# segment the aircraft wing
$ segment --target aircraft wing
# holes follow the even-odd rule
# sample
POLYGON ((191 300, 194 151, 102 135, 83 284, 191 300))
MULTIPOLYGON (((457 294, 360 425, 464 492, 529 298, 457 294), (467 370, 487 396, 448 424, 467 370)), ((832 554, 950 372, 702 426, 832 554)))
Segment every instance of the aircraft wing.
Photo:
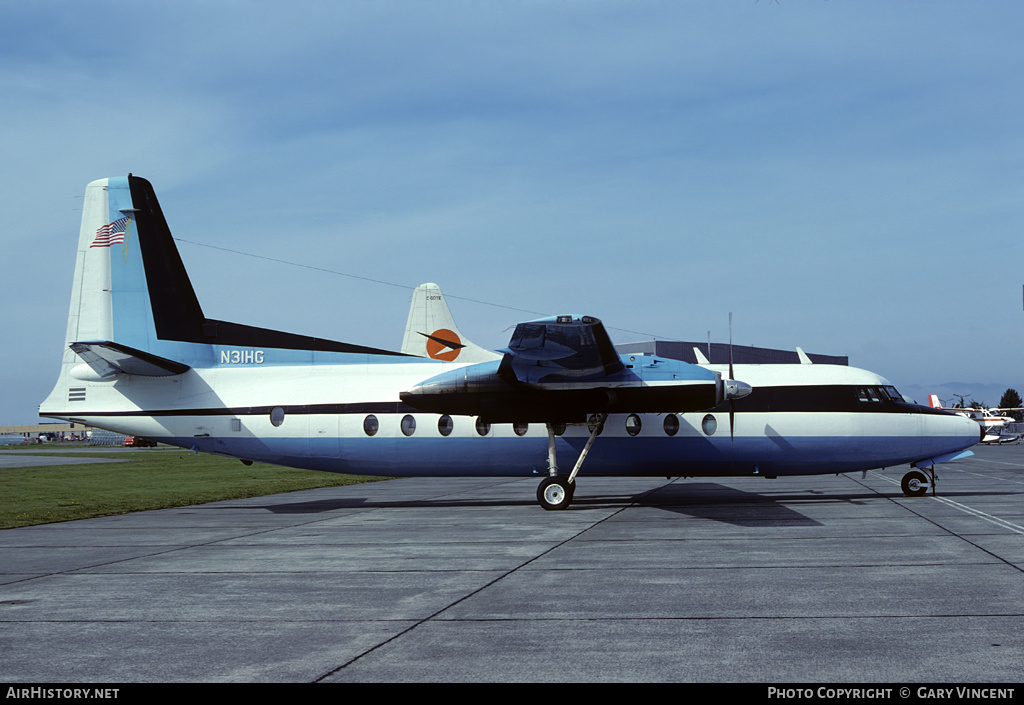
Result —
POLYGON ((600 320, 589 316, 559 316, 518 324, 501 360, 466 366, 430 378, 401 394, 401 399, 415 408, 436 413, 480 416, 490 422, 582 422, 592 413, 678 413, 713 408, 726 399, 748 395, 751 387, 741 384, 731 387, 724 384, 720 373, 680 361, 635 355, 624 358, 617 354, 600 320))

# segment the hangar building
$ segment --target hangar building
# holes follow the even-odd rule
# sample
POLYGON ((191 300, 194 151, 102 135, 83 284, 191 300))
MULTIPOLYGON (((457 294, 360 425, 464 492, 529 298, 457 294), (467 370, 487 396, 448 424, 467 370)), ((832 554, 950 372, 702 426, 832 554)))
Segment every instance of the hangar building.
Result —
MULTIPOLYGON (((653 340, 617 345, 616 349, 622 354, 636 353, 657 355, 666 358, 679 360, 693 364, 698 363, 693 348, 698 348, 711 364, 728 364, 730 360, 730 344, 719 343, 653 340)), ((748 346, 732 345, 732 361, 736 364, 799 364, 800 360, 796 350, 783 350, 748 346)), ((808 358, 815 364, 849 365, 848 356, 837 356, 809 353, 808 358)))

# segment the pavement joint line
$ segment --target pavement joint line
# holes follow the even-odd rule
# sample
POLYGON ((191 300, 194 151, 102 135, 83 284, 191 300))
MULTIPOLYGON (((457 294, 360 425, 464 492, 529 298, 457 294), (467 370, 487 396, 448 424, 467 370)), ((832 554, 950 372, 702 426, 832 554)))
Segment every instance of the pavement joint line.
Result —
MULTIPOLYGON (((1018 534, 1024 535, 1024 527, 986 513, 945 497, 928 495, 926 498, 941 502, 970 515, 977 517, 1018 534)), ((899 484, 899 482, 892 478, 873 472, 870 474, 893 484, 899 484)))
POLYGON ((518 565, 504 572, 485 584, 471 591, 424 618, 350 659, 346 662, 314 679, 313 682, 320 682, 342 671, 352 664, 390 643, 411 632, 421 625, 436 619, 440 615, 453 607, 478 594, 558 548, 565 545, 615 516, 636 505, 638 501, 676 481, 671 480, 665 484, 647 491, 634 501, 623 506, 597 521, 589 524, 573 535, 551 546, 518 565))
MULTIPOLYGON (((888 498, 893 502, 900 505, 907 511, 958 538, 1002 563, 1020 572, 1024 572, 1023 568, 983 547, 963 534, 942 526, 932 519, 925 516, 908 504, 898 502, 893 498, 888 498)), ((1024 534, 1024 529, 1008 522, 1004 525, 998 522, 1005 521, 943 497, 930 495, 924 498, 935 500, 969 515, 979 518, 1016 533, 1024 534)), ((888 478, 880 475, 876 472, 871 472, 873 476, 892 481, 888 478)), ((859 484, 864 484, 854 478, 849 478, 859 484)))

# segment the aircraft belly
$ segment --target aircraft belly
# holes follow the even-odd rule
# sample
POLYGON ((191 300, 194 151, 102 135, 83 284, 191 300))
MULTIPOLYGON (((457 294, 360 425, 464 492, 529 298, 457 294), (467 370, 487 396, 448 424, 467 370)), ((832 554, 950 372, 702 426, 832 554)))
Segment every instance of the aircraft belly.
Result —
MULTIPOLYGON (((964 448, 964 430, 953 417, 904 414, 790 413, 736 413, 731 435, 727 413, 681 415, 678 433, 671 437, 663 431, 664 414, 643 416, 643 431, 636 438, 625 433, 625 415, 611 416, 591 451, 582 472, 583 476, 702 476, 792 475, 846 472, 894 466, 964 448), (712 415, 717 420, 713 427, 704 423, 712 415)), ((511 424, 496 424, 482 437, 476 433, 472 417, 454 417, 454 432, 448 438, 439 434, 437 415, 415 414, 417 427, 408 438, 400 431, 403 414, 379 414, 380 431, 371 437, 362 430, 366 414, 324 414, 290 413, 276 426, 269 415, 233 415, 222 412, 203 415, 96 417, 80 419, 91 425, 155 439, 190 449, 293 467, 379 476, 543 476, 547 474, 547 438, 543 425, 533 423, 523 437, 513 434, 511 424)), ((555 441, 561 472, 568 473, 587 441, 586 427, 571 427, 555 441)), ((966 422, 966 429, 975 434, 973 422, 966 422)))

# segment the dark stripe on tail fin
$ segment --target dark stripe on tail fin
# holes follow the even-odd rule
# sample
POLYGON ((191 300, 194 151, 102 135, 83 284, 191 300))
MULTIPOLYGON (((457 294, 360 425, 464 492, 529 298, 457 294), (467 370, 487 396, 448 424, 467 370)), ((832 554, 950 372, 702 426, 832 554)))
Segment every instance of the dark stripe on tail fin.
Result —
POLYGON ((209 344, 381 355, 404 355, 396 352, 206 318, 201 308, 152 187, 148 181, 140 177, 128 176, 133 205, 136 210, 135 217, 157 337, 164 340, 209 344))

